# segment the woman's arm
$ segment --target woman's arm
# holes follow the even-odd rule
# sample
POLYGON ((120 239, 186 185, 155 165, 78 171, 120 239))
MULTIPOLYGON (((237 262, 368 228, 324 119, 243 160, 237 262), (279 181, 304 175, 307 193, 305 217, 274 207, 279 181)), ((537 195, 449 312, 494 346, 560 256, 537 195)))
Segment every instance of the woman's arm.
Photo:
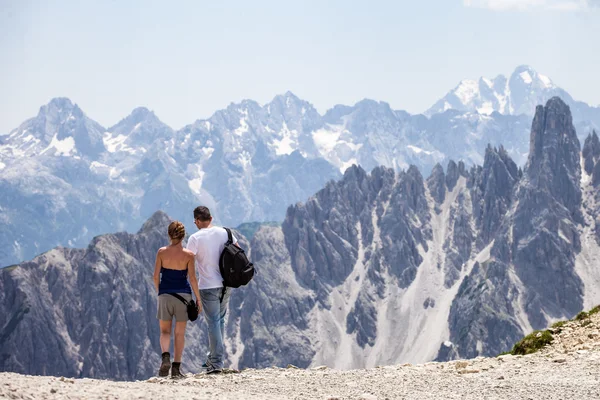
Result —
POLYGON ((188 255, 188 261, 187 265, 188 273, 188 278, 196 299, 198 310, 201 313, 202 309, 197 279, 195 267, 195 258, 191 251, 188 255))
POLYGON ((160 248, 157 253, 155 262, 155 266, 153 278, 155 288, 158 294, 159 289, 160 277, 160 272, 162 264, 161 255, 163 248, 160 248))

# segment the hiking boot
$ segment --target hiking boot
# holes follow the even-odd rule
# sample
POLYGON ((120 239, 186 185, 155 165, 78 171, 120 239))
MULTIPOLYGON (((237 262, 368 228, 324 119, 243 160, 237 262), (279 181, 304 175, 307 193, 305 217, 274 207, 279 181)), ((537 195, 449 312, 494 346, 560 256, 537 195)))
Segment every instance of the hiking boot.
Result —
POLYGON ((204 365, 203 363, 200 369, 202 370, 200 371, 206 372, 208 369, 209 368, 208 363, 204 363, 204 365))
POLYGON ((206 374, 219 374, 223 371, 222 370, 221 368, 217 368, 211 365, 210 365, 208 366, 207 367, 206 374))
POLYGON ((162 353, 162 362, 159 371, 159 376, 161 377, 165 377, 169 375, 169 370, 171 369, 170 354, 169 352, 166 352, 162 353))
POLYGON ((171 378, 177 379, 185 377, 184 376, 180 370, 181 363, 179 362, 173 362, 171 370, 171 378))

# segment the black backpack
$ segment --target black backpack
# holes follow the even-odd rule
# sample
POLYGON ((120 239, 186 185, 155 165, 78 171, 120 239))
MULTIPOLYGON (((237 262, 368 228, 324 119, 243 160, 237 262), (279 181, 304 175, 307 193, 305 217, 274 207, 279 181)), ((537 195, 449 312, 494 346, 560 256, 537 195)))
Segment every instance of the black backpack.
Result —
POLYGON ((248 259, 243 249, 234 244, 233 243, 232 235, 230 229, 224 228, 227 232, 228 238, 223 251, 220 257, 219 266, 223 281, 224 286, 227 287, 237 288, 250 282, 255 273, 255 269, 252 263, 248 259))

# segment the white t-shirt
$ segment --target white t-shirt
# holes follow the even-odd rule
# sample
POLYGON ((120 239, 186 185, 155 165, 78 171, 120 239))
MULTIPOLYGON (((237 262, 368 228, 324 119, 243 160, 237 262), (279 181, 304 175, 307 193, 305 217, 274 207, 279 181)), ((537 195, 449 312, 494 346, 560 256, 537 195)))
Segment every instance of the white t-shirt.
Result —
MULTIPOLYGON (((201 229, 197 232, 190 236, 186 248, 195 254, 195 264, 198 274, 199 290, 223 287, 223 280, 219 268, 219 260, 228 238, 227 232, 223 227, 211 226, 210 227, 201 229)), ((233 244, 238 242, 232 232, 233 244)))

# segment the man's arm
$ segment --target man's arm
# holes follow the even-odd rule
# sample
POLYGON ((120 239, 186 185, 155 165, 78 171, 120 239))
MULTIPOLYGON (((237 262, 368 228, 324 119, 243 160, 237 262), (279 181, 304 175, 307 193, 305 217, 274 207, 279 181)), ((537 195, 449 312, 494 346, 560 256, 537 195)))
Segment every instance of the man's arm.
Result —
POLYGON ((161 254, 164 248, 160 248, 157 253, 155 263, 155 267, 153 277, 154 285, 157 292, 157 294, 159 290, 160 276, 160 272, 162 265, 161 254))

